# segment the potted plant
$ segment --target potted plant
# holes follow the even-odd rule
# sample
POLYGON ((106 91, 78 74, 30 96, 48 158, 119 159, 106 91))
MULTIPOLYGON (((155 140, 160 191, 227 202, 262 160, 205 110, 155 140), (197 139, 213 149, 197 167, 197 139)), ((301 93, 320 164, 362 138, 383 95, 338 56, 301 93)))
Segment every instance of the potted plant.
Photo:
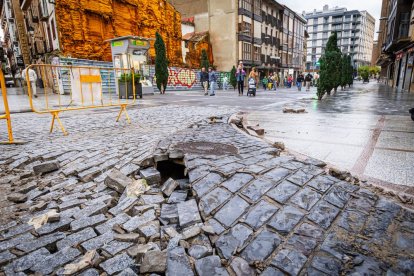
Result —
MULTIPOLYGON (((133 98, 133 94, 131 92, 133 91, 132 78, 132 74, 130 73, 123 73, 118 80, 119 93, 119 97, 120 99, 129 98, 129 99, 133 98)), ((134 73, 135 94, 135 98, 142 98, 142 84, 140 83, 141 75, 137 73, 134 73)))

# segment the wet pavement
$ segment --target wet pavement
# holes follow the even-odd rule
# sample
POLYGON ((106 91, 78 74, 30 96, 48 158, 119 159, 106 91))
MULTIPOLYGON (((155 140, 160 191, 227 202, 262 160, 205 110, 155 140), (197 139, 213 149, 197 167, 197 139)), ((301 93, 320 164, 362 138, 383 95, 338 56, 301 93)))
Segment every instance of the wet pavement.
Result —
POLYGON ((288 149, 300 153, 323 160, 338 167, 347 169, 356 174, 368 177, 384 186, 395 187, 391 184, 403 185, 408 188, 398 188, 414 195, 414 122, 410 119, 408 110, 414 106, 414 94, 393 91, 384 85, 373 83, 368 84, 357 84, 348 91, 338 91, 335 95, 328 97, 322 101, 310 100, 299 100, 293 105, 299 105, 306 108, 307 113, 299 114, 283 113, 281 108, 264 111, 260 110, 253 112, 248 115, 249 124, 260 124, 266 131, 265 137, 272 141, 283 141, 288 149))
POLYGON ((69 132, 65 137, 58 132, 47 135, 49 117, 27 113, 14 115, 15 135, 29 143, 18 146, 3 146, 0 156, 0 269, 7 275, 184 275, 408 275, 414 270, 414 215, 412 204, 404 204, 395 196, 387 196, 358 180, 332 177, 322 162, 312 159, 299 159, 243 132, 227 123, 229 116, 239 110, 228 106, 214 107, 171 105, 130 109, 132 124, 114 122, 116 111, 109 109, 64 114, 63 120, 69 132))

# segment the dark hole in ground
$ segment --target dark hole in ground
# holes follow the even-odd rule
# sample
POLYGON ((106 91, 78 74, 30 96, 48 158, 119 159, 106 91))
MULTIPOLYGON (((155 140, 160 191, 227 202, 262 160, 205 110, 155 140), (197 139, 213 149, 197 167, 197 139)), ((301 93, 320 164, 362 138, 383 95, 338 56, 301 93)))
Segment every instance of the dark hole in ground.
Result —
POLYGON ((157 170, 160 172, 161 176, 161 183, 163 183, 170 177, 175 180, 183 179, 187 179, 187 176, 185 176, 185 166, 171 160, 167 160, 165 161, 161 161, 157 162, 157 170))

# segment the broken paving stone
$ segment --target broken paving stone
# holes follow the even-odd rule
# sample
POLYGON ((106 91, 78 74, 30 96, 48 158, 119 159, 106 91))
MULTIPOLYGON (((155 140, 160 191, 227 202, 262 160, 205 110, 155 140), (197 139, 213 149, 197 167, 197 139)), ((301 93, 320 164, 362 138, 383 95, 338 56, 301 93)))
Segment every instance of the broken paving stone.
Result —
MULTIPOLYGON (((262 276, 284 276, 287 275, 278 269, 270 266, 269 266, 259 275, 262 276)), ((318 275, 316 274, 308 274, 309 276, 312 275, 318 275)))
POLYGON ((209 173, 208 175, 202 178, 194 184, 192 186, 194 191, 197 193, 198 197, 202 197, 204 195, 211 189, 222 182, 223 182, 224 178, 220 175, 216 173, 209 173))
POLYGON ((229 198, 232 196, 232 193, 220 187, 218 187, 210 192, 206 195, 202 197, 199 204, 200 208, 201 211, 206 215, 208 215, 227 200, 229 198))
POLYGON ((196 259, 199 259, 211 254, 211 253, 207 247, 199 245, 194 245, 190 247, 188 253, 189 251, 189 255, 196 259))
POLYGON ((194 237, 200 234, 201 232, 201 227, 198 225, 194 225, 182 231, 181 238, 181 239, 186 240, 194 237))
POLYGON ((247 129, 249 129, 253 131, 258 135, 260 136, 264 135, 265 132, 264 129, 259 126, 247 126, 247 129))
POLYGON ((186 200, 188 195, 187 191, 174 191, 169 198, 168 201, 169 204, 182 202, 186 200))
POLYGON ((171 178, 169 178, 163 185, 161 188, 161 191, 168 197, 169 197, 179 184, 178 182, 171 178))
POLYGON ((194 275, 189 259, 185 252, 184 248, 180 247, 175 247, 175 248, 168 251, 167 258, 167 268, 166 275, 171 275, 190 276, 194 275))
POLYGON ((249 212, 248 212, 244 221, 246 223, 250 226, 256 230, 269 220, 273 215, 279 208, 277 207, 265 200, 261 200, 255 207, 251 208, 249 212))
POLYGON ((56 275, 74 275, 74 274, 78 275, 80 271, 82 271, 93 266, 99 261, 99 257, 100 257, 96 250, 92 250, 87 252, 82 256, 76 260, 77 261, 66 265, 64 266, 66 267, 59 269, 56 273, 56 275))
POLYGON ((30 253, 16 260, 4 267, 5 272, 6 271, 17 272, 21 272, 26 270, 45 259, 47 257, 51 255, 49 251, 45 248, 41 248, 38 250, 30 253))
POLYGON ((304 209, 309 210, 315 205, 322 196, 318 193, 307 187, 306 187, 291 198, 291 202, 294 203, 300 207, 304 209))
POLYGON ((137 230, 140 234, 146 238, 149 238, 157 234, 159 234, 160 230, 160 225, 159 221, 155 220, 139 226, 137 230))
POLYGON ((71 229, 72 231, 76 231, 81 230, 88 227, 93 227, 107 220, 107 219, 103 214, 99 214, 91 217, 84 217, 79 219, 72 222, 71 223, 71 229))
POLYGON ((196 260, 195 265, 196 270, 199 276, 203 276, 218 275, 223 276, 228 275, 228 274, 225 268, 223 267, 222 266, 220 258, 217 256, 209 256, 198 260, 196 260))
POLYGON ((287 181, 284 181, 278 185, 274 188, 270 190, 267 194, 269 197, 280 203, 284 203, 293 195, 299 190, 299 187, 287 181))
POLYGON ((119 193, 123 193, 123 192, 127 186, 132 184, 133 180, 122 173, 118 170, 116 169, 112 169, 108 174, 104 182, 107 187, 112 189, 118 192, 119 193))
POLYGON ((140 235, 136 233, 130 233, 126 234, 116 234, 114 235, 114 239, 121 242, 138 242, 140 235))
POLYGON ((228 227, 232 225, 244 212, 249 206, 249 204, 239 196, 235 196, 215 214, 215 219, 223 224, 228 227))
POLYGON ((110 275, 120 272, 128 268, 134 268, 136 265, 134 260, 130 258, 127 254, 123 253, 123 254, 118 255, 104 262, 99 265, 104 271, 110 275))
POLYGON ((36 212, 44 210, 48 205, 48 203, 46 202, 40 202, 35 205, 31 206, 29 209, 29 211, 33 213, 36 212))
POLYGON ((238 249, 243 247, 244 244, 252 234, 254 232, 250 228, 242 224, 238 224, 231 228, 231 229, 228 233, 221 235, 215 244, 217 248, 221 254, 224 258, 228 259, 236 253, 238 249))
POLYGON ((26 194, 18 193, 11 193, 13 194, 9 194, 7 197, 8 200, 15 203, 22 203, 28 200, 26 199, 28 198, 26 194))
POLYGON ((105 244, 113 240, 114 239, 114 235, 115 233, 111 231, 109 231, 104 234, 91 239, 81 244, 84 249, 88 251, 91 250, 97 249, 101 247, 105 244))
POLYGON ((92 228, 87 228, 83 230, 72 234, 67 236, 66 238, 57 242, 56 245, 59 250, 64 248, 67 247, 71 247, 74 245, 76 245, 93 238, 97 236, 95 232, 92 228))
POLYGON ((247 276, 256 275, 256 274, 255 270, 251 267, 249 266, 248 262, 244 260, 245 259, 238 257, 236 257, 231 261, 230 266, 233 271, 234 271, 235 275, 240 276, 247 276))
POLYGON ((121 200, 119 200, 118 204, 114 207, 109 210, 109 214, 110 213, 115 216, 121 214, 126 211, 133 206, 138 202, 138 198, 129 197, 125 197, 121 200))
POLYGON ((99 274, 98 270, 91 268, 90 268, 79 274, 79 276, 99 276, 99 274))
POLYGON ((140 269, 140 273, 149 273, 153 272, 156 273, 163 273, 166 271, 167 257, 167 252, 165 251, 149 251, 144 254, 144 255, 142 263, 140 269))
POLYGON ((113 256, 114 256, 120 252, 132 246, 134 244, 130 242, 123 242, 115 240, 105 244, 102 248, 104 251, 113 256))
POLYGON ((132 217, 130 220, 123 224, 123 227, 126 231, 131 232, 132 232, 139 228, 138 227, 147 223, 151 221, 156 219, 155 212, 155 210, 150 210, 146 212, 143 215, 139 216, 132 217))
POLYGON ((302 218, 304 215, 304 213, 298 209, 294 207, 286 205, 282 210, 278 211, 274 217, 270 221, 267 225, 274 229, 283 235, 287 235, 298 223, 302 218))
POLYGON ((305 263, 307 259, 308 258, 298 251, 293 249, 281 249, 273 259, 271 264, 289 273, 289 275, 298 275, 300 271, 305 263))
POLYGON ((159 204, 164 202, 165 200, 162 194, 156 194, 154 195, 142 195, 141 198, 145 205, 154 204, 159 204))
POLYGON ((103 234, 109 231, 111 231, 112 227, 117 224, 122 224, 126 222, 132 218, 123 212, 115 217, 111 219, 110 219, 104 223, 97 226, 95 228, 99 234, 103 234))
POLYGON ((178 209, 176 204, 163 204, 162 206, 160 219, 167 221, 169 224, 173 224, 178 223, 178 209))
POLYGON ((60 165, 58 161, 49 161, 51 162, 46 162, 33 166, 33 170, 35 174, 42 174, 47 173, 58 170, 60 167, 60 165))
POLYGON ((15 255, 11 253, 7 249, 7 251, 0 252, 0 265, 2 266, 7 263, 16 258, 16 255, 15 255))
POLYGON ((29 252, 37 249, 43 247, 45 247, 56 242, 57 241, 65 238, 65 234, 60 232, 56 232, 45 236, 41 236, 40 238, 34 240, 30 240, 22 243, 15 247, 18 249, 25 252, 29 252))
POLYGON ((137 244, 129 248, 128 249, 127 251, 128 255, 139 260, 141 259, 141 258, 146 252, 151 251, 160 251, 160 250, 159 246, 155 243, 150 242, 146 244, 137 244))
POLYGON ((338 208, 323 200, 322 200, 312 209, 310 214, 308 215, 308 219, 316 223, 323 228, 326 229, 329 227, 338 214, 340 210, 338 208))
POLYGON ((251 241, 249 245, 242 251, 241 256, 251 264, 257 261, 262 262, 272 253, 281 242, 280 237, 275 233, 271 232, 267 230, 263 230, 253 241, 251 241))
POLYGON ((124 270, 120 273, 116 275, 118 276, 135 276, 139 275, 135 273, 135 271, 130 268, 128 268, 124 270))
POLYGON ((151 167, 140 171, 140 176, 146 180, 148 185, 158 185, 161 181, 161 177, 160 172, 153 167, 151 167))
POLYGON ((232 177, 221 184, 221 186, 223 186, 229 190, 234 193, 237 191, 249 182, 254 178, 252 175, 244 173, 237 173, 232 176, 232 177))
POLYGON ((55 269, 68 263, 73 261, 76 258, 82 254, 79 250, 72 248, 68 247, 59 251, 52 255, 46 257, 41 261, 35 264, 30 270, 41 275, 46 275, 52 273, 55 269))
POLYGON ((181 202, 177 204, 177 208, 179 219, 179 223, 182 228, 185 227, 189 226, 196 223, 201 222, 201 218, 199 212, 195 199, 191 199, 191 200, 183 202, 181 202))

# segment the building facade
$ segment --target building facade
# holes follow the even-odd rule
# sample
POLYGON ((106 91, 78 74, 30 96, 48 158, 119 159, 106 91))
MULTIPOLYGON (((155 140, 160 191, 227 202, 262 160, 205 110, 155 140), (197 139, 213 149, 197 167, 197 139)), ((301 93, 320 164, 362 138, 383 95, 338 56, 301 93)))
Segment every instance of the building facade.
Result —
POLYGON ((381 19, 378 41, 378 48, 381 53, 376 63, 382 67, 381 74, 389 86, 396 88, 400 91, 414 92, 414 25, 412 24, 414 17, 414 0, 382 0, 381 19))
POLYGON ((22 67, 25 65, 30 64, 30 56, 29 43, 25 26, 24 17, 21 9, 19 0, 5 0, 0 3, 1 10, 0 21, 4 36, 3 49, 7 57, 7 64, 6 69, 7 73, 15 74, 18 70, 18 67, 22 67))
POLYGON ((315 10, 312 12, 304 12, 303 15, 307 21, 307 31, 309 35, 307 46, 307 52, 306 69, 309 71, 319 69, 318 61, 325 49, 329 37, 332 33, 337 32, 338 38, 338 46, 344 54, 348 54, 352 56, 352 61, 355 68, 364 65, 368 65, 371 63, 375 25, 375 20, 368 12, 355 10, 349 11, 345 8, 339 8, 337 7, 330 9, 328 5, 325 5, 322 10, 315 10))
POLYGON ((217 0, 209 0, 200 2, 199 0, 173 0, 169 1, 176 7, 183 17, 194 17, 195 32, 209 32, 214 56, 214 62, 219 71, 230 71, 232 67, 242 61, 248 73, 253 66, 257 68, 262 76, 274 72, 296 74, 304 69, 303 59, 305 55, 304 50, 305 28, 306 20, 301 16, 295 13, 287 7, 273 0, 231 0, 227 1, 217 0))

